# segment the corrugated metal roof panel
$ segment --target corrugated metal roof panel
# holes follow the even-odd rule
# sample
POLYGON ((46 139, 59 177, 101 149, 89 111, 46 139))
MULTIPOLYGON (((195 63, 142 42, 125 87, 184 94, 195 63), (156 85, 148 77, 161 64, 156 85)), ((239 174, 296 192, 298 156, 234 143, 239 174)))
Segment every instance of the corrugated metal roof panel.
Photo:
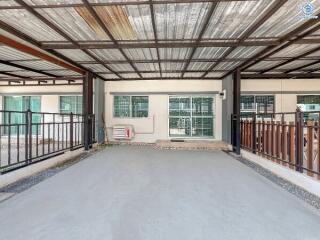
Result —
POLYGON ((205 71, 209 69, 211 65, 215 63, 209 62, 190 62, 188 69, 188 70, 201 71, 205 71))
MULTIPOLYGON (((269 19, 254 32, 251 37, 279 37, 283 36, 294 29, 305 22, 310 20, 305 18, 304 19, 304 14, 302 9, 302 5, 306 1, 296 0, 290 0, 285 3, 283 7, 282 7, 269 19)), ((320 1, 316 0, 309 0, 313 5, 315 13, 319 13, 320 9, 320 1)))
POLYGON ((161 60, 162 59, 186 59, 190 54, 191 48, 159 48, 159 52, 161 60))
POLYGON ((203 37, 210 38, 236 38, 240 37, 242 33, 252 25, 264 12, 274 1, 268 0, 264 0, 260 1, 244 1, 224 2, 220 2, 210 21, 209 25, 203 37))
POLYGON ((89 14, 85 8, 48 8, 46 9, 37 9, 38 12, 56 25, 60 27, 63 31, 75 40, 105 40, 109 39, 105 33, 101 29, 97 24, 90 14, 89 14), (83 17, 79 14, 79 13, 83 13, 83 17), (82 18, 86 16, 86 19, 82 18))
POLYGON ((84 67, 90 69, 91 71, 98 72, 110 72, 107 68, 100 64, 82 64, 84 67))
POLYGON ((320 69, 320 63, 318 63, 304 68, 302 69, 300 70, 309 70, 320 69))
POLYGON ((57 49, 56 51, 69 58, 74 61, 95 61, 90 56, 81 50, 75 49, 57 49))
POLYGON ((236 61, 234 62, 222 62, 217 65, 213 70, 232 70, 243 62, 239 61, 236 61))
POLYGON ((288 47, 278 52, 271 56, 272 57, 295 57, 304 53, 312 49, 319 47, 319 45, 313 44, 293 44, 288 47))
POLYGON ((124 78, 140 78, 138 74, 134 73, 129 73, 127 74, 122 74, 120 75, 124 78))
POLYGON ((161 65, 162 70, 165 71, 181 71, 183 68, 185 63, 179 62, 162 62, 161 65))
POLYGON ((33 56, 22 52, 6 46, 0 46, 0 59, 3 60, 18 60, 35 59, 39 59, 34 57, 33 56))
POLYGON ((222 56, 228 49, 227 47, 201 47, 197 48, 193 57, 193 59, 202 58, 209 59, 218 58, 222 56))
POLYGON ((23 9, 11 9, 9 10, 0 10, 0 20, 8 24, 18 30, 22 32, 39 41, 61 41, 65 40, 65 39, 45 24, 43 23, 34 16, 27 11, 23 9))
POLYGON ((307 56, 310 57, 319 57, 320 59, 320 50, 318 51, 317 51, 307 56))
POLYGON ((119 79, 119 77, 117 75, 113 74, 98 74, 101 76, 107 79, 119 79))
POLYGON ((179 73, 162 73, 162 77, 165 78, 178 78, 182 75, 179 73))
POLYGON ((115 39, 120 40, 130 40, 137 39, 137 35, 134 30, 129 20, 127 11, 125 6, 99 6, 94 8, 100 18, 108 29, 111 34, 115 39))
POLYGON ((18 68, 10 66, 4 64, 0 64, 0 71, 18 71, 22 69, 18 68))
POLYGON ((130 5, 132 6, 126 6, 124 7, 127 13, 128 18, 132 28, 136 35, 137 40, 138 39, 154 39, 154 38, 151 15, 150 9, 148 5, 140 5, 136 6, 130 5))
POLYGON ((209 3, 192 3, 188 4, 184 3, 182 4, 175 4, 155 5, 155 14, 157 30, 157 34, 159 39, 193 39, 198 37, 202 27, 204 19, 209 7, 209 3))
POLYGON ((10 76, 3 74, 0 73, 0 77, 3 78, 8 78, 10 76))
POLYGON ((259 47, 238 47, 233 51, 229 54, 228 58, 249 58, 253 56, 259 52, 266 48, 266 47, 261 46, 259 47))
POLYGON ((40 61, 24 61, 17 63, 17 64, 28 67, 39 70, 58 69, 64 69, 64 68, 46 61, 38 60, 40 61))
POLYGON ((116 60, 125 60, 124 56, 123 56, 119 50, 115 49, 93 49, 88 51, 92 52, 96 57, 103 61, 116 60))
POLYGON ((316 31, 309 36, 316 36, 314 35, 319 36, 320 34, 320 30, 318 30, 316 31))
POLYGON ((130 64, 111 64, 109 65, 113 70, 118 71, 134 71, 134 70, 131 66, 130 64))
POLYGON ((282 62, 280 61, 262 61, 258 62, 258 63, 254 65, 247 69, 250 70, 261 70, 265 69, 270 68, 282 62))
POLYGON ((206 76, 206 77, 211 78, 220 78, 228 72, 209 72, 206 76))
POLYGON ((130 2, 143 1, 147 1, 145 0, 87 0, 91 3, 102 3, 117 2, 130 2))
POLYGON ((11 72, 20 76, 27 77, 44 77, 47 75, 42 74, 29 71, 21 70, 22 71, 11 72))
POLYGON ((131 48, 133 49, 123 49, 123 50, 130 59, 135 60, 156 60, 157 58, 157 53, 155 48, 140 48, 142 49, 135 48, 137 49, 131 48))
POLYGON ((27 4, 32 5, 42 5, 59 4, 69 4, 78 3, 82 3, 82 1, 80 0, 24 0, 27 4))
POLYGON ((143 78, 148 78, 146 79, 151 78, 160 78, 160 73, 141 73, 141 74, 143 78))
POLYGON ((69 70, 51 70, 53 71, 49 70, 51 71, 46 71, 44 72, 55 74, 61 76, 72 76, 79 75, 79 73, 69 70))
POLYGON ((17 6, 18 4, 13 0, 1 0, 0 2, 0 6, 17 6))
POLYGON ((200 72, 198 73, 194 73, 186 72, 184 75, 184 77, 197 77, 199 78, 204 74, 200 72))
POLYGON ((297 60, 295 61, 294 61, 279 67, 276 69, 282 69, 287 70, 303 66, 304 65, 314 62, 314 61, 301 60, 297 60))
POLYGON ((157 63, 135 63, 135 65, 138 69, 140 71, 159 71, 159 64, 157 63))

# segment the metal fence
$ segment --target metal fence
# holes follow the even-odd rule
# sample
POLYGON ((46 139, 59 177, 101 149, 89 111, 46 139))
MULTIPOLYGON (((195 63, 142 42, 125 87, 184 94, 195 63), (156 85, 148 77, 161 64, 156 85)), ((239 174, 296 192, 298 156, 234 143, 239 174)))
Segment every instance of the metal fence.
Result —
POLYGON ((49 158, 63 153, 68 150, 74 150, 83 147, 84 143, 84 134, 85 128, 90 128, 91 138, 89 142, 91 145, 94 140, 95 124, 87 124, 94 123, 94 115, 88 116, 86 122, 86 116, 79 114, 71 114, 52 113, 25 111, 8 111, 0 110, 0 173, 2 174, 49 158))
POLYGON ((295 170, 315 178, 320 179, 320 143, 319 139, 320 135, 320 112, 302 112, 298 109, 296 112, 267 114, 246 114, 241 116, 240 127, 240 139, 241 147, 259 155, 261 155, 271 160, 295 170))

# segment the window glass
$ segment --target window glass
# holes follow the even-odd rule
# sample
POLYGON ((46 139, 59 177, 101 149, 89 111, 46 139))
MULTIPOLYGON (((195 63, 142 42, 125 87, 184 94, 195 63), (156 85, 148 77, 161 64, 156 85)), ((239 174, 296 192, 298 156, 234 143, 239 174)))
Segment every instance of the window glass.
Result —
POLYGON ((114 117, 119 117, 123 118, 128 117, 139 118, 148 117, 148 112, 149 100, 148 96, 114 96, 114 117))
MULTIPOLYGON (((40 96, 4 96, 4 110, 9 111, 20 111, 23 113, 15 112, 7 113, 6 111, 3 115, 3 122, 6 124, 12 124, 15 126, 10 127, 10 134, 17 134, 19 129, 19 134, 24 134, 25 128, 20 125, 25 123, 25 117, 26 119, 25 111, 29 110, 29 109, 33 112, 41 112, 41 100, 40 96)), ((41 119, 41 114, 32 113, 32 123, 40 123, 41 119)), ((35 134, 37 130, 36 125, 32 125, 32 133, 35 134)), ((9 128, 5 128, 4 131, 5 134, 8 134, 9 128)), ((40 132, 38 126, 38 134, 40 132)))
POLYGON ((316 112, 320 111, 320 95, 299 95, 301 96, 297 96, 297 108, 298 106, 301 110, 301 111, 305 112, 304 115, 305 119, 310 120, 319 120, 319 114, 317 113, 309 113, 312 112, 316 112))
POLYGON ((169 115, 172 116, 190 116, 191 113, 190 108, 190 98, 188 97, 182 97, 178 98, 170 98, 169 101, 169 115))
POLYGON ((173 96, 169 98, 169 133, 170 137, 214 137, 213 125, 214 127, 214 114, 213 110, 214 98, 210 97, 196 96, 192 97, 176 96, 178 97, 173 96))
POLYGON ((241 110, 255 110, 255 103, 254 96, 241 96, 240 100, 241 104, 241 110))
POLYGON ((148 117, 148 97, 144 96, 133 96, 132 99, 132 117, 148 117))
POLYGON ((82 96, 60 96, 60 113, 67 114, 71 113, 71 112, 75 114, 82 114, 82 96))
POLYGON ((250 95, 242 95, 240 99, 240 104, 241 112, 244 113, 274 113, 274 110, 275 100, 274 96, 262 95, 258 96, 250 95))

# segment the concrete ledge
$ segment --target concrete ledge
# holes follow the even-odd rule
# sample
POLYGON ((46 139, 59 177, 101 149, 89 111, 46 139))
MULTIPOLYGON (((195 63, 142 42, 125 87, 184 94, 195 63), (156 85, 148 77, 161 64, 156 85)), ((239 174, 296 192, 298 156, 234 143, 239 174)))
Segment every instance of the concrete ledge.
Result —
POLYGON ((182 142, 176 142, 165 140, 157 140, 156 143, 155 147, 161 149, 165 149, 186 150, 211 150, 213 151, 228 150, 228 144, 222 141, 216 140, 186 140, 182 142))
POLYGON ((320 182, 305 175, 294 171, 293 170, 264 158, 264 157, 257 155, 245 150, 241 150, 241 156, 246 159, 268 170, 278 176, 286 180, 291 183, 300 187, 306 191, 311 193, 317 196, 318 197, 320 197, 320 182))
POLYGON ((13 183, 23 179, 31 176, 42 171, 55 166, 66 162, 84 153, 83 147, 74 151, 70 151, 66 152, 63 154, 31 165, 18 169, 0 176, 0 189, 13 183))

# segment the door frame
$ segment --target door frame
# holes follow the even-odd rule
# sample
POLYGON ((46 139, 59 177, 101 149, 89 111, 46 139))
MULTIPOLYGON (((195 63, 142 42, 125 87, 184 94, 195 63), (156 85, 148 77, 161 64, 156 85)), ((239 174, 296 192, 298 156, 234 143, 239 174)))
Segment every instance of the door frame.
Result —
POLYGON ((173 95, 168 95, 167 104, 167 128, 168 128, 167 132, 167 136, 169 140, 174 139, 199 140, 216 140, 215 134, 216 128, 216 105, 217 103, 216 98, 217 94, 183 94, 179 95, 175 94, 173 95), (190 105, 191 103, 191 118, 190 116, 191 122, 191 135, 192 133, 192 98, 201 97, 212 97, 213 101, 212 108, 213 106, 213 117, 212 115, 213 123, 213 136, 209 137, 189 136, 170 136, 170 122, 169 124, 170 118, 170 98, 173 97, 179 98, 181 97, 190 98, 191 100, 190 105))

